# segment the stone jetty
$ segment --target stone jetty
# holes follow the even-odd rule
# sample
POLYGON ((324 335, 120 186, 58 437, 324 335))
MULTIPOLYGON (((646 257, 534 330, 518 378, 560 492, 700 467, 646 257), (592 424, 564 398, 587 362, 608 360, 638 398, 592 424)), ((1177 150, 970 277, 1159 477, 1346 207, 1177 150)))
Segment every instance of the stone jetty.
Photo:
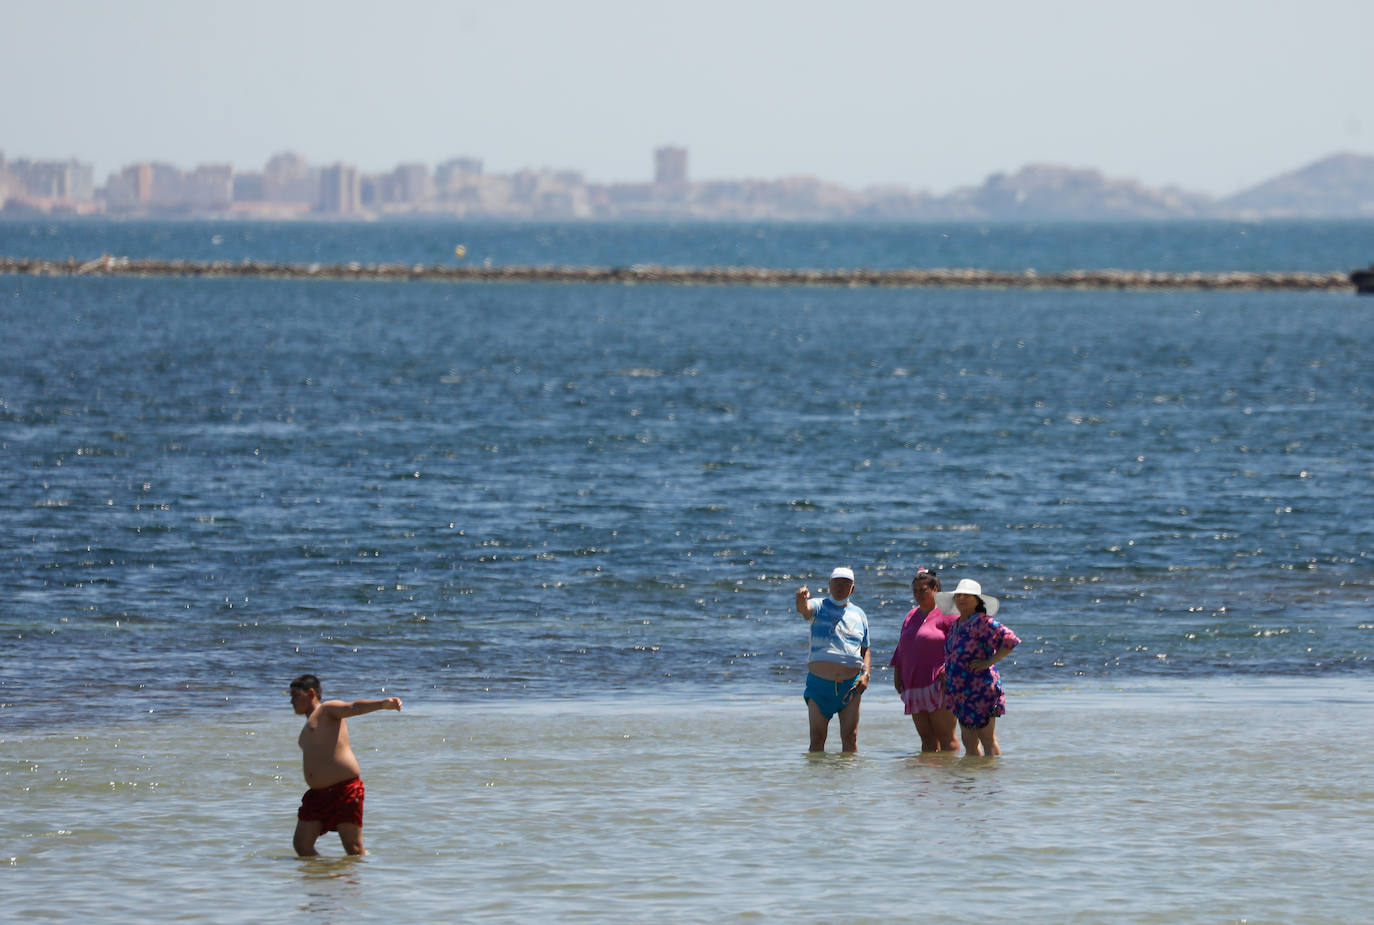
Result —
POLYGON ((0 274, 55 276, 103 276, 245 278, 362 281, 507 282, 862 287, 876 287, 1248 290, 1323 290, 1352 291, 1356 285, 1350 273, 1264 272, 1176 273, 1140 270, 1105 269, 1042 273, 1031 270, 1015 272, 970 268, 892 269, 798 269, 750 267, 692 267, 636 265, 628 267, 347 264, 281 264, 250 260, 238 262, 136 259, 106 255, 86 261, 0 257, 0 274))

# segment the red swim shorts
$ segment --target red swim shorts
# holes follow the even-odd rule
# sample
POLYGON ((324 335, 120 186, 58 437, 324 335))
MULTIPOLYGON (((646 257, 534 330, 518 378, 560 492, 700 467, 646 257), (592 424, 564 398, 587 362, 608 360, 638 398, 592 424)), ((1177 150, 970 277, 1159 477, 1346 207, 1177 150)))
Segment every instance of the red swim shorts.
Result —
POLYGON ((300 821, 318 821, 323 823, 325 831, 336 831, 340 824, 351 824, 359 826, 363 825, 364 784, 359 776, 327 787, 307 790, 297 814, 300 821))

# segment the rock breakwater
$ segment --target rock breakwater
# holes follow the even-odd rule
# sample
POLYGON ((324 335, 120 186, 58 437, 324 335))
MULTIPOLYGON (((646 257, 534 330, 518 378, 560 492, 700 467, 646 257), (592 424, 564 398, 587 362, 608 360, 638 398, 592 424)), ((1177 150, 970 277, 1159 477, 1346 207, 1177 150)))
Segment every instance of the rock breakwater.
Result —
POLYGON ((1031 270, 1015 272, 970 268, 892 269, 800 269, 752 267, 694 267, 638 265, 623 267, 555 266, 470 266, 375 264, 280 264, 249 260, 239 262, 138 259, 105 255, 91 260, 49 260, 8 257, 0 258, 0 273, 52 276, 115 276, 298 279, 368 281, 515 282, 631 284, 881 287, 1251 290, 1352 290, 1356 287, 1349 273, 1267 272, 1175 273, 1139 270, 1104 269, 1041 273, 1031 270))

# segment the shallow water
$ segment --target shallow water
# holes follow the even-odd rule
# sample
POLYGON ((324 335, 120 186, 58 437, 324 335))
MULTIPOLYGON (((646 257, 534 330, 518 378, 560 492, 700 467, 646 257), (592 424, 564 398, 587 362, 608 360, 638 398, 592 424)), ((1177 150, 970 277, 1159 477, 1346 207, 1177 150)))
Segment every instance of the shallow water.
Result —
POLYGON ((294 859, 289 842, 302 785, 294 740, 300 721, 288 712, 225 715, 211 725, 187 718, 3 737, 3 783, 9 806, 0 830, 10 870, 2 875, 9 912, 18 918, 255 921, 297 912, 325 921, 390 919, 681 921, 876 921, 908 918, 935 904, 944 920, 1306 922, 1341 921, 1366 900, 1374 787, 1351 760, 1374 732, 1374 684, 1369 680, 1237 680, 1065 686, 1010 684, 1009 714, 999 723, 1000 760, 923 754, 894 694, 877 688, 865 699, 859 756, 805 755, 805 709, 791 698, 639 699, 471 706, 413 703, 401 714, 373 714, 350 722, 368 789, 365 859, 345 859, 332 835, 321 842, 324 858, 294 859))

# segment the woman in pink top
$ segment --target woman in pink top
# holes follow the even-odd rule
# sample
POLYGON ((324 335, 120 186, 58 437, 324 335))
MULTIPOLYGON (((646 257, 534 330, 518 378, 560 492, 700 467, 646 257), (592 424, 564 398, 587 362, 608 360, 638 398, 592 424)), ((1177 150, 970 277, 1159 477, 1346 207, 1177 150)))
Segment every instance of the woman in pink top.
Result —
POLYGON ((955 716, 947 704, 944 687, 945 641, 948 629, 958 617, 957 613, 945 613, 936 606, 935 595, 941 588, 939 578, 933 570, 920 568, 911 582, 912 596, 916 605, 905 617, 897 644, 889 664, 894 667, 894 684, 903 701, 905 714, 911 715, 921 741, 922 752, 949 751, 958 751, 955 716))

